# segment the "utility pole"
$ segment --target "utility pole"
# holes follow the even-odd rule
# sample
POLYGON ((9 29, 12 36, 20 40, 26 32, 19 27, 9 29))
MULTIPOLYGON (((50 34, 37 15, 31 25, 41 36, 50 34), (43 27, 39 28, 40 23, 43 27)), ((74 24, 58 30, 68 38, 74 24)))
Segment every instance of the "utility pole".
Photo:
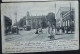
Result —
MULTIPOLYGON (((56 18, 56 2, 55 4, 55 20, 56 18)), ((55 35, 56 33, 56 20, 55 22, 55 35)))
POLYGON ((72 22, 71 11, 71 1, 70 3, 70 16, 71 24, 70 22, 71 27, 70 25, 71 29, 70 27, 71 30, 71 34, 72 32, 72 22))
POLYGON ((12 23, 11 14, 9 14, 11 20, 11 24, 10 29, 12 34, 12 23))

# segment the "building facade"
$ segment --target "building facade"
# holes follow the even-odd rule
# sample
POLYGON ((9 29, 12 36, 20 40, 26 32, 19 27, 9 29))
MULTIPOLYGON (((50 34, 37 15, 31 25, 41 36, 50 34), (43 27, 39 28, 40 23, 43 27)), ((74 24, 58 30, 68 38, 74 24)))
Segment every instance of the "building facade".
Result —
POLYGON ((26 18, 27 22, 26 20, 27 23, 26 24, 31 26, 32 29, 34 29, 38 28, 43 27, 43 23, 44 25, 47 21, 46 20, 46 16, 41 15, 43 16, 31 16, 30 17, 29 12, 27 12, 27 20, 26 18))
POLYGON ((69 33, 71 30, 71 33, 75 31, 74 30, 75 26, 74 27, 75 22, 74 19, 75 15, 75 11, 73 7, 60 7, 56 15, 56 23, 57 21, 56 26, 58 30, 61 29, 62 29, 62 32, 67 33, 69 33))

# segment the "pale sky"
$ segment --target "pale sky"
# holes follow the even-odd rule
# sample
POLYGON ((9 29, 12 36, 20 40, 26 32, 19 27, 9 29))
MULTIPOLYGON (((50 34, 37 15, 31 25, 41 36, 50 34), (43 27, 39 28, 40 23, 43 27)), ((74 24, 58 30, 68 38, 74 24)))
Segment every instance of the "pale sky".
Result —
MULTIPOLYGON (((11 18, 13 23, 15 22, 15 14, 13 13, 17 12, 17 19, 18 21, 22 18, 27 15, 27 11, 31 12, 30 13, 30 15, 34 16, 38 15, 36 16, 45 15, 46 15, 51 12, 55 13, 55 3, 56 3, 56 13, 57 11, 60 7, 70 7, 70 1, 67 2, 63 1, 65 2, 59 1, 56 2, 30 2, 20 3, 5 3, 1 4, 1 14, 4 15, 5 15, 11 18)), ((71 2, 71 6, 75 6, 75 2, 71 2)))

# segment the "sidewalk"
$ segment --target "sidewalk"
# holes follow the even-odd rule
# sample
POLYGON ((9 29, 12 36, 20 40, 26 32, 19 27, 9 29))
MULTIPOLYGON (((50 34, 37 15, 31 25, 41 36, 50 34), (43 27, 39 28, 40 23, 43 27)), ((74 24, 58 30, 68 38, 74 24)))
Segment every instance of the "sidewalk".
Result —
MULTIPOLYGON (((70 34, 62 33, 60 34, 59 32, 56 36, 55 34, 55 40, 69 40, 74 39, 75 34, 73 33, 74 34, 68 33, 70 34)), ((51 39, 47 36, 50 36, 50 34, 48 34, 48 30, 46 29, 44 29, 43 33, 47 33, 44 35, 46 36, 43 41, 48 40, 49 40, 51 39)))
MULTIPOLYGON (((55 40, 69 40, 74 39, 74 34, 63 34, 59 35, 55 35, 55 40)), ((48 39, 48 35, 45 39, 45 40, 49 41, 50 39, 49 37, 48 39)))

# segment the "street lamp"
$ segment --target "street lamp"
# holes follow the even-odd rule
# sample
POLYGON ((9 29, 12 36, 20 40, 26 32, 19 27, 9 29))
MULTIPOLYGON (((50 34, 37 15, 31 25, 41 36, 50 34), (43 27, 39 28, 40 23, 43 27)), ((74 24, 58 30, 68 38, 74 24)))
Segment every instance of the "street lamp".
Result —
POLYGON ((71 1, 70 3, 70 16, 71 24, 70 22, 71 27, 70 25, 71 29, 70 27, 71 30, 71 34, 72 32, 72 22, 71 11, 71 1))
MULTIPOLYGON (((56 2, 55 4, 55 20, 56 18, 56 2)), ((56 33, 56 20, 55 22, 55 35, 56 33)))

